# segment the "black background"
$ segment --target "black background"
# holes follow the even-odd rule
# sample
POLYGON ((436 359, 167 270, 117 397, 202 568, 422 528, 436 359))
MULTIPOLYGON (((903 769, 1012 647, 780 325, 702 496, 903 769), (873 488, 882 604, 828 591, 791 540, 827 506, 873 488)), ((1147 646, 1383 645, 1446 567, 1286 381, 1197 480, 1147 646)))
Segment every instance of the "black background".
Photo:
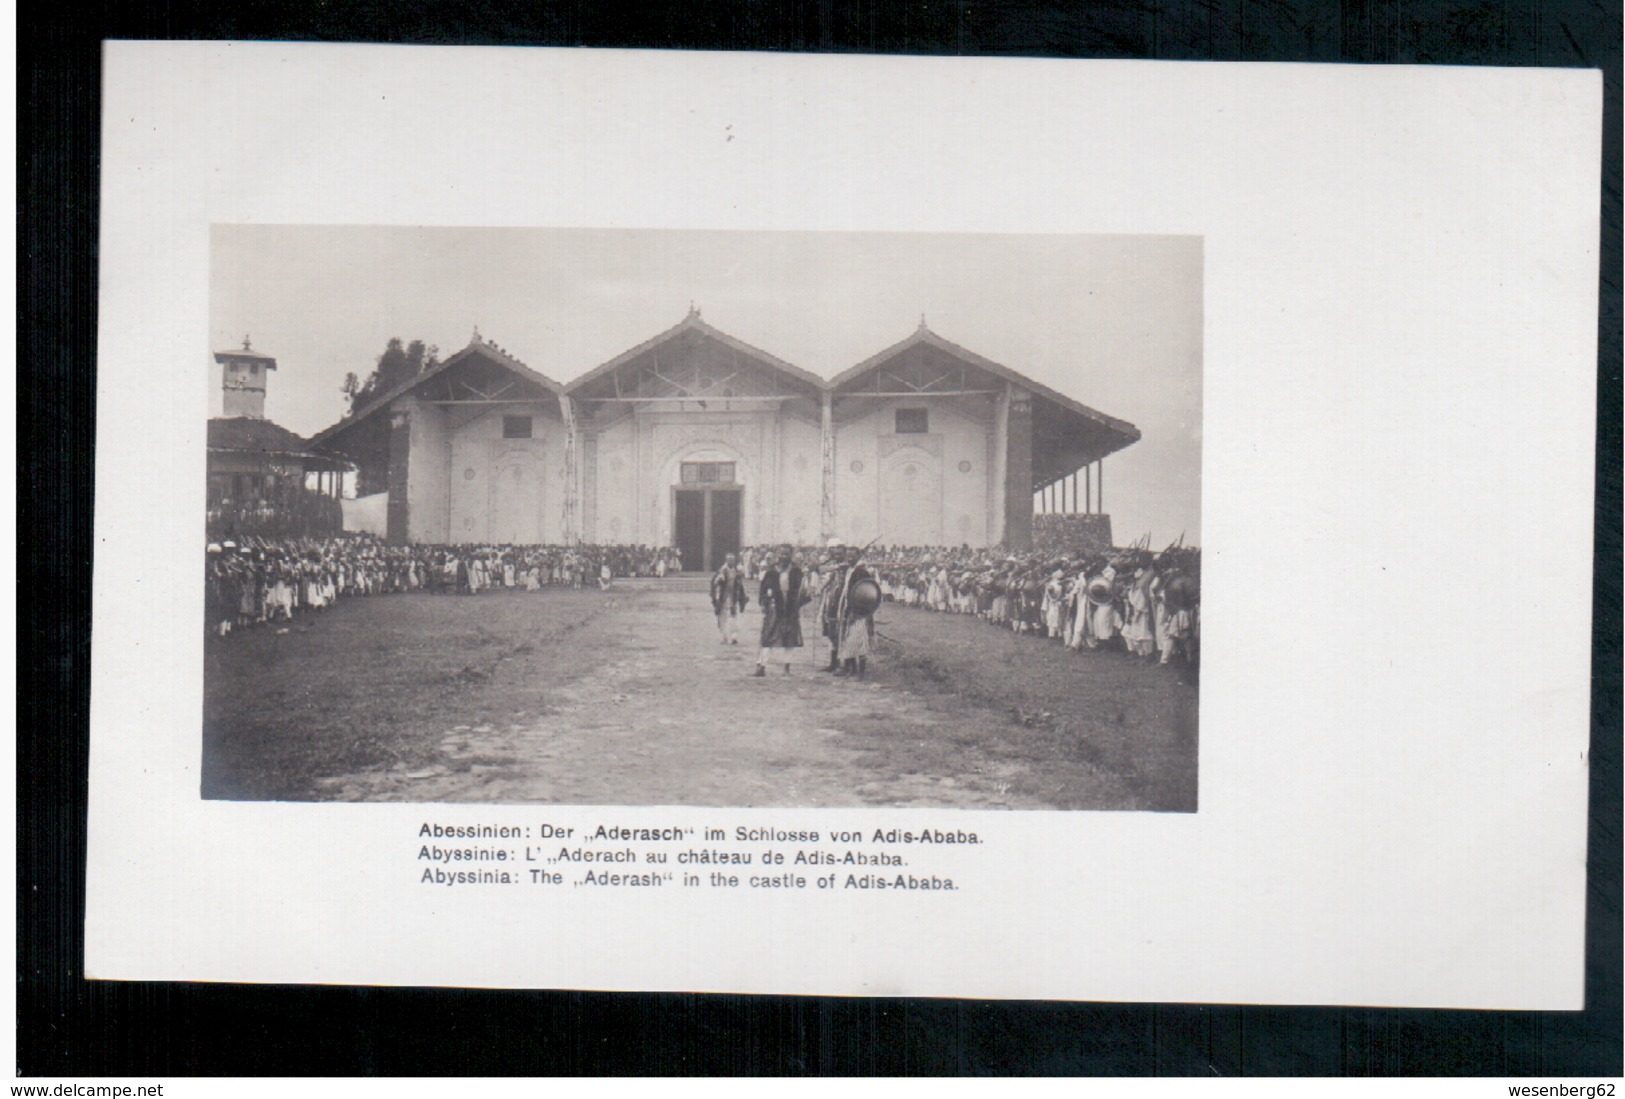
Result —
MULTIPOLYGON (((1435 3, 1128 0, 865 3, 692 0, 688 3, 307 3, 103 3, 26 6, 19 18, 18 399, 19 416, 18 1073, 63 1076, 551 1074, 1279 1074, 1620 1076, 1621 1071, 1620 164, 1620 5, 1612 0, 1487 0, 1435 3), (258 39, 966 55, 1587 67, 1605 70, 1592 738, 1586 998, 1584 1013, 1096 1004, 89 982, 82 980, 91 567, 117 567, 117 546, 92 548, 101 38, 258 39)), ((1581 598, 1580 578, 1552 577, 1550 583, 1581 598)))

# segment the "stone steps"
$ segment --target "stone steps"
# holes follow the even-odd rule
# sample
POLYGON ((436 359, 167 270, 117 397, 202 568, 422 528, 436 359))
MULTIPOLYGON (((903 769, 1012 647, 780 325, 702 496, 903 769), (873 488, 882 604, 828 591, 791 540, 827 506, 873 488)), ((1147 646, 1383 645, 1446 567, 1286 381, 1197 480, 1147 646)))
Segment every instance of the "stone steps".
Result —
POLYGON ((661 578, 646 577, 632 578, 618 578, 613 583, 613 590, 636 591, 691 592, 709 593, 710 576, 702 573, 685 573, 661 578))

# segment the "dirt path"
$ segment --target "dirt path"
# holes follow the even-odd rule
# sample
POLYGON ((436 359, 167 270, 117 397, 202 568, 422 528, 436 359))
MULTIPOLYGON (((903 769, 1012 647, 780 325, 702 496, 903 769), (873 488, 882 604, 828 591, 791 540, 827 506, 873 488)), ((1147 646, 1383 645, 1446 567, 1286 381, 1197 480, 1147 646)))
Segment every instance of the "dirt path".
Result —
MULTIPOLYGON (((438 673, 427 664, 391 687, 398 739, 367 766, 315 770, 292 796, 325 800, 820 807, 859 806, 994 808, 1185 808, 1158 804, 1136 767, 1125 768, 1077 723, 1027 709, 926 658, 932 636, 960 633, 975 646, 970 658, 999 665, 999 647, 1014 644, 1023 657, 1073 661, 1067 677, 1078 676, 1089 659, 997 631, 981 623, 887 607, 886 634, 899 640, 868 683, 836 678, 815 670, 827 654, 810 613, 803 613, 809 644, 788 677, 776 666, 764 680, 751 677, 760 618, 753 609, 742 618, 739 646, 721 646, 704 593, 652 587, 610 593, 492 594, 476 598, 395 596, 340 606, 306 637, 284 638, 282 673, 308 684, 313 678, 298 662, 329 660, 346 646, 338 631, 377 637, 386 624, 416 638, 427 622, 442 624, 450 659, 438 673)), ((215 743, 230 742, 232 768, 253 767, 247 729, 234 736, 236 711, 254 712, 254 699, 235 697, 216 711, 215 743)), ((1160 692, 1184 690, 1156 670, 1135 668, 1160 692)), ((1194 809, 1194 728, 1186 760, 1194 809)), ((377 643, 399 648, 406 642, 390 634, 377 643)), ((950 665, 958 658, 952 643, 941 646, 950 665)), ((212 667, 217 680, 235 674, 230 667, 212 667)), ((412 651, 432 663, 434 645, 412 651)))

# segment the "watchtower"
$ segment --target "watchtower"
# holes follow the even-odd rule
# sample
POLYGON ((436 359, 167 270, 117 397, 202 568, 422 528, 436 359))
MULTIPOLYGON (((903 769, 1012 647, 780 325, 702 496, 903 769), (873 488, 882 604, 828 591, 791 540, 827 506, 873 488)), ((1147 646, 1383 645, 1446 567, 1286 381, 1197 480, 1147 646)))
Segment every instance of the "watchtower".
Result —
POLYGON ((214 359, 221 368, 223 399, 222 414, 224 418, 246 417, 263 420, 267 384, 270 371, 277 369, 275 358, 252 349, 250 339, 245 335, 242 348, 215 352, 214 359))

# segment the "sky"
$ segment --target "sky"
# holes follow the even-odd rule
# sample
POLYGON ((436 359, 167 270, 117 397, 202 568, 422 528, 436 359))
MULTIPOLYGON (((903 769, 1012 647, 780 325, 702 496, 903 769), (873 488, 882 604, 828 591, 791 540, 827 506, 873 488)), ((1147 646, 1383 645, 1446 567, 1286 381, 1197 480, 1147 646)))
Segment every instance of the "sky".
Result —
MULTIPOLYGON (((692 303, 708 324, 827 379, 911 334, 923 316, 933 332, 1142 430, 1142 439, 1105 461, 1105 497, 1119 544, 1148 533, 1157 548, 1185 534, 1186 544, 1200 543, 1202 395, 1202 245, 1200 237, 680 231, 636 229, 495 229, 340 226, 215 225, 212 237, 210 341, 215 350, 252 345, 277 359, 266 402, 267 418, 307 437, 342 418, 346 407, 341 387, 348 371, 365 379, 392 336, 437 345, 443 358, 466 345, 475 330, 533 368, 564 384, 683 319, 692 303)), ((211 415, 220 414, 218 376, 211 371, 211 415)))

